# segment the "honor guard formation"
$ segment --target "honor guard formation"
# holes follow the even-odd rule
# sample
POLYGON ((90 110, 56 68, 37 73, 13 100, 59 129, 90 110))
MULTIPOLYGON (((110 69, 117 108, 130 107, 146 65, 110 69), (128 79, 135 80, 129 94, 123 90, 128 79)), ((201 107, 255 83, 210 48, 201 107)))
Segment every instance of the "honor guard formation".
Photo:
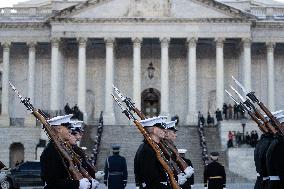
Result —
MULTIPOLYGON (((119 154, 120 150, 120 146, 116 145, 112 146, 113 155, 106 158, 104 171, 98 171, 96 168, 89 160, 83 149, 77 145, 84 133, 83 126, 84 122, 71 119, 72 114, 50 118, 45 115, 41 110, 35 108, 30 102, 29 98, 23 98, 14 86, 10 82, 10 85, 25 106, 41 123, 50 141, 42 153, 40 158, 42 179, 45 184, 44 189, 97 189, 101 181, 110 189, 122 189, 126 187, 128 176, 126 159, 119 154)), ((117 104, 128 119, 131 120, 144 138, 143 141, 138 148, 134 158, 134 169, 136 189, 189 189, 194 187, 194 169, 191 161, 185 158, 186 149, 177 149, 175 143, 177 136, 176 120, 172 121, 167 121, 167 116, 162 116, 147 118, 134 104, 131 99, 122 94, 118 88, 113 86, 115 94, 111 94, 117 104)), ((230 92, 226 91, 233 101, 241 107, 242 111, 246 111, 257 124, 259 128, 263 133, 260 140, 257 144, 254 153, 254 158, 257 175, 255 189, 283 189, 284 169, 284 143, 283 136, 284 128, 282 124, 284 121, 284 111, 270 112, 262 102, 255 96, 254 92, 247 91, 234 77, 232 77, 235 82, 242 92, 237 91, 232 85, 231 88, 241 101, 238 101, 230 92)), ((226 175, 224 166, 218 162, 219 152, 212 152, 210 155, 211 162, 204 166, 204 189, 226 189, 226 175)))
MULTIPOLYGON (((83 148, 78 146, 84 132, 83 127, 83 121, 71 119, 73 114, 50 118, 40 110, 35 108, 31 103, 29 98, 23 98, 14 86, 10 82, 10 85, 25 106, 35 117, 42 124, 43 128, 50 140, 40 157, 41 171, 41 177, 45 185, 44 189, 98 189, 101 180, 109 189, 121 189, 126 188, 128 178, 127 163, 125 158, 119 154, 120 150, 120 146, 116 145, 111 146, 113 155, 106 158, 104 169, 103 171, 98 171, 94 164, 90 161, 83 148)), ((177 136, 176 120, 168 121, 167 116, 160 116, 148 118, 137 108, 130 98, 121 93, 117 87, 113 86, 114 94, 111 94, 116 103, 120 108, 127 119, 131 120, 144 138, 137 150, 134 159, 134 165, 135 183, 137 189, 189 189, 194 187, 194 169, 191 161, 185 158, 186 149, 177 149, 175 144, 177 136)), ((225 91, 236 104, 240 106, 242 111, 248 113, 263 133, 255 148, 254 154, 254 158, 257 175, 254 189, 283 189, 284 169, 284 141, 283 137, 284 131, 284 111, 270 112, 266 106, 256 97, 254 92, 247 91, 238 80, 232 77, 238 88, 241 88, 241 93, 231 85, 232 90, 240 100, 239 102, 231 93, 226 90, 225 91)), ((218 162, 219 152, 212 152, 210 155, 210 162, 206 161, 204 168, 204 189, 226 189, 226 175, 224 166, 218 162)))

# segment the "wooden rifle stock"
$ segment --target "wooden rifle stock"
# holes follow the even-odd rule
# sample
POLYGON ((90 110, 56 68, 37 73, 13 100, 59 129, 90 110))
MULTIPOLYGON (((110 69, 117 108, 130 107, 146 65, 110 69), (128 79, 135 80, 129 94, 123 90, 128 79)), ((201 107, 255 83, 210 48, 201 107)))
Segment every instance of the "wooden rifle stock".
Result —
MULTIPOLYGON (((273 115, 268 109, 262 102, 258 101, 257 103, 260 107, 270 119, 275 125, 281 134, 284 135, 284 129, 281 125, 281 124, 273 115)), ((274 127, 272 126, 274 128, 275 132, 275 133, 273 132, 274 134, 277 132, 274 127)))
POLYGON ((268 133, 269 131, 265 126, 265 122, 263 123, 261 123, 254 113, 253 113, 250 111, 248 111, 248 114, 251 116, 252 120, 256 122, 260 129, 263 133, 268 133))
POLYGON ((69 149, 67 149, 64 143, 59 138, 52 130, 50 125, 42 115, 34 108, 32 110, 32 114, 42 123, 45 130, 50 139, 52 140, 56 148, 62 157, 63 158, 62 161, 66 160, 67 161, 69 166, 68 169, 69 172, 73 179, 78 180, 82 179, 86 175, 82 175, 85 173, 80 172, 77 165, 75 165, 79 162, 74 162, 74 160, 72 156, 70 154, 69 149))
POLYGON ((182 158, 178 152, 177 148, 176 147, 171 141, 167 140, 163 140, 162 143, 173 152, 174 158, 178 164, 182 171, 184 171, 188 166, 188 165, 182 158))
POLYGON ((266 125, 270 132, 272 132, 274 134, 278 133, 277 132, 277 131, 269 121, 269 120, 266 119, 259 111, 255 111, 256 116, 263 121, 264 124, 266 125))
MULTIPOLYGON (((159 144, 159 145, 164 153, 168 153, 167 152, 171 154, 171 156, 169 160, 172 160, 173 156, 175 160, 179 167, 174 166, 175 162, 173 161, 171 161, 173 165, 173 167, 176 167, 175 169, 176 174, 177 173, 180 173, 180 170, 183 171, 188 167, 187 163, 183 160, 178 152, 178 151, 176 147, 171 140, 163 139, 159 144)), ((135 107, 133 110, 142 120, 146 119, 146 116, 140 111, 135 107)))
POLYGON ((28 98, 23 98, 20 94, 18 90, 10 83, 9 84, 14 91, 20 99, 21 103, 23 103, 26 107, 35 117, 37 119, 41 122, 46 133, 50 139, 53 142, 56 149, 59 153, 61 157, 64 164, 68 170, 69 174, 72 178, 72 179, 79 180, 83 178, 92 179, 92 178, 88 173, 82 166, 80 159, 78 159, 78 155, 73 151, 68 142, 62 141, 58 135, 54 133, 54 132, 51 127, 51 126, 47 121, 47 117, 42 111, 37 109, 30 103, 30 99, 28 98), (68 168, 66 165, 64 161, 68 161, 68 168))
POLYGON ((163 159, 162 154, 160 151, 160 149, 156 142, 152 139, 144 128, 140 123, 138 120, 134 120, 134 122, 137 127, 144 137, 147 142, 152 148, 155 152, 158 160, 166 172, 167 172, 172 189, 181 189, 177 182, 176 181, 173 172, 167 162, 163 159))

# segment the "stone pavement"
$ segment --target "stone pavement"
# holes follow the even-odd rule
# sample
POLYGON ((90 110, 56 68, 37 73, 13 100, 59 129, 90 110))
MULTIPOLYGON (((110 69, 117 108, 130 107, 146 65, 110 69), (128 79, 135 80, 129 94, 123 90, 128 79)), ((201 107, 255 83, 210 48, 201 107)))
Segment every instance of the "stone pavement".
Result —
MULTIPOLYGON (((227 189, 252 189, 254 188, 254 184, 252 183, 233 183, 231 184, 227 184, 227 189)), ((203 184, 197 184, 195 185, 194 185, 193 189, 204 189, 203 184)), ((126 189, 135 189, 135 184, 132 183, 127 185, 126 189)), ((101 184, 100 183, 99 189, 107 189, 107 187, 105 185, 101 184)))
MULTIPOLYGON (((253 189, 254 187, 254 183, 229 183, 226 188, 229 189, 253 189)), ((204 189, 203 184, 197 184, 195 185, 194 185, 193 189, 204 189)), ((127 189, 135 189, 135 184, 133 183, 129 183, 126 188, 127 189)), ((42 189, 39 187, 22 187, 19 189, 42 189)), ((107 187, 103 184, 102 183, 100 184, 98 189, 107 189, 107 187)))

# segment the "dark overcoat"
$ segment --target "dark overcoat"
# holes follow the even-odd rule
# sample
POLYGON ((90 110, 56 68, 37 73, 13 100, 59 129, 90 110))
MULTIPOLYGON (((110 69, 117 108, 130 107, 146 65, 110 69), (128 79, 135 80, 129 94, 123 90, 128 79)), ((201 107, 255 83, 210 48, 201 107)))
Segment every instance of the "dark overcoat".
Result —
POLYGON ((108 189, 123 189, 126 187, 128 174, 127 169, 126 159, 123 157, 117 154, 115 155, 110 156, 106 159, 104 171, 105 173, 104 178, 104 182, 108 187, 108 189))

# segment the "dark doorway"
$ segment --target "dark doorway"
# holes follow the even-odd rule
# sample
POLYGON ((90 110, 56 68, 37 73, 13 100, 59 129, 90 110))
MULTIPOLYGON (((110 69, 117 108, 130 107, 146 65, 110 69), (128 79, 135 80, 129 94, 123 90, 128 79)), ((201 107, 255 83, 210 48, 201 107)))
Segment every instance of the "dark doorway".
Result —
POLYGON ((13 143, 12 145, 11 143, 10 150, 10 167, 12 168, 16 166, 18 164, 24 161, 24 148, 23 144, 19 143, 13 143))
POLYGON ((141 99, 142 111, 145 115, 145 116, 149 118, 151 117, 158 116, 160 113, 160 92, 156 89, 152 88, 148 88, 150 89, 147 89, 142 92, 141 99))

